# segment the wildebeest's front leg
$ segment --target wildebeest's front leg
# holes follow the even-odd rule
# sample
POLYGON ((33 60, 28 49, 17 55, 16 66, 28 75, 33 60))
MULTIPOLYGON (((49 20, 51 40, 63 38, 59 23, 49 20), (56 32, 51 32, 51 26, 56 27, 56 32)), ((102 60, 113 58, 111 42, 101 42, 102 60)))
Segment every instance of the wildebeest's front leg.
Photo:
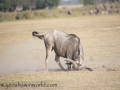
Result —
POLYGON ((60 62, 60 56, 56 54, 55 59, 56 62, 60 67, 63 71, 66 71, 63 67, 60 62))
POLYGON ((69 72, 70 70, 71 72, 71 67, 72 63, 70 62, 66 62, 66 64, 69 72))

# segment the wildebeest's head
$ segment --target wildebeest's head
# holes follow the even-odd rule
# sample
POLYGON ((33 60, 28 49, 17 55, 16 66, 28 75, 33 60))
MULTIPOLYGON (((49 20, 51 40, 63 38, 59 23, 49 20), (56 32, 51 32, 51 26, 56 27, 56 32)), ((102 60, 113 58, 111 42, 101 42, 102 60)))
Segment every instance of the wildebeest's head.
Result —
POLYGON ((72 69, 75 70, 80 70, 80 66, 82 66, 82 65, 78 63, 78 60, 74 61, 70 59, 67 59, 64 61, 71 62, 66 64, 73 64, 72 69))

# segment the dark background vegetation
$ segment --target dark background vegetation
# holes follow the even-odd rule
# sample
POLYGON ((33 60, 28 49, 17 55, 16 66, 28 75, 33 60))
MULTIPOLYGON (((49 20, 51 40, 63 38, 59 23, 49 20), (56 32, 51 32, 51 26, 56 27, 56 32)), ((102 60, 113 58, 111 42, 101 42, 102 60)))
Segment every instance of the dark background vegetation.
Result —
MULTIPOLYGON (((61 6, 61 1, 63 1, 67 3, 72 2, 70 1, 74 2, 71 0, 68 1, 64 0, 0 0, 0 22, 4 21, 19 20, 30 19, 47 18, 52 18, 67 17, 72 17, 82 15, 81 12, 82 10, 86 10, 87 11, 93 9, 95 9, 95 6, 100 4, 109 3, 107 2, 111 3, 120 3, 120 0, 78 0, 79 4, 84 5, 84 7, 78 8, 64 8, 64 5, 62 9, 55 9, 59 6, 61 6), (68 10, 72 11, 72 15, 70 15, 68 16, 68 10)), ((120 5, 116 4, 117 5, 115 7, 119 8, 120 6, 120 5)))
MULTIPOLYGON (((15 11, 17 7, 22 7, 24 11, 25 10, 30 10, 39 9, 43 9, 47 8, 50 9, 54 7, 58 7, 56 6, 60 5, 61 0, 0 0, 0 11, 7 12, 5 11, 10 11, 11 12, 15 11)), ((120 0, 79 0, 81 4, 82 3, 85 5, 92 5, 101 3, 110 2, 120 2, 120 0)))
POLYGON ((60 2, 60 0, 0 0, 0 11, 5 11, 3 12, 10 11, 15 11, 16 7, 19 7, 17 6, 22 7, 23 7, 23 10, 29 10, 34 7, 34 9, 42 9, 47 8, 45 7, 52 8, 58 6, 60 2))
POLYGON ((120 0, 79 0, 85 4, 83 5, 91 5, 103 3, 107 3, 108 2, 113 3, 114 2, 115 3, 120 2, 120 0))

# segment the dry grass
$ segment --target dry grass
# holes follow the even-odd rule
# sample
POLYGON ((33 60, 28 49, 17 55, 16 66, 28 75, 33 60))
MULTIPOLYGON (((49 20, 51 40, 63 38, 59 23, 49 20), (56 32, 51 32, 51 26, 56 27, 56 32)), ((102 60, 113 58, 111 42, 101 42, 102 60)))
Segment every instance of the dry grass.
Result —
MULTIPOLYGON (((46 32, 50 30, 55 29, 62 30, 69 33, 73 33, 77 35, 81 38, 81 42, 83 46, 85 54, 85 64, 88 66, 92 66, 96 70, 92 72, 85 71, 77 72, 79 71, 65 72, 40 72, 26 73, 22 73, 7 75, 1 75, 0 78, 0 83, 18 83, 16 82, 25 83, 38 83, 42 81, 44 82, 44 81, 48 83, 56 83, 58 84, 57 88, 27 88, 9 88, 9 90, 21 90, 19 89, 28 90, 33 90, 33 89, 37 90, 41 89, 48 90, 59 90, 67 90, 65 89, 72 90, 119 90, 120 86, 120 74, 119 70, 120 62, 119 63, 120 57, 120 16, 118 15, 108 15, 104 16, 85 16, 70 18, 53 19, 39 20, 16 21, 8 22, 4 22, 0 23, 0 56, 1 56, 9 50, 9 48, 22 43, 28 40, 31 40, 31 32, 33 31, 46 32), (103 64, 105 66, 102 68, 103 64)), ((2 90, 5 88, 0 87, 2 90)))
MULTIPOLYGON (((110 90, 119 90, 120 86, 119 85, 120 81, 119 83, 120 77, 119 78, 120 72, 110 72, 98 71, 90 72, 84 71, 78 72, 79 71, 75 72, 47 72, 49 73, 45 72, 30 74, 31 73, 27 74, 18 74, 6 76, 2 76, 0 79, 1 83, 14 84, 18 83, 19 82, 21 84, 39 84, 42 82, 40 81, 45 82, 48 84, 57 84, 57 87, 50 87, 52 88, 44 87, 36 87, 36 88, 34 87, 30 88, 29 86, 28 88, 22 87, 15 87, 17 88, 10 87, 7 89, 12 90, 20 90, 18 89, 27 90, 33 90, 31 89, 38 90, 40 89, 45 90, 57 90, 55 89, 64 90, 68 89, 71 90, 80 90, 78 89, 87 90, 105 90, 103 89, 110 90)), ((4 90, 4 88, 1 89, 4 90)))

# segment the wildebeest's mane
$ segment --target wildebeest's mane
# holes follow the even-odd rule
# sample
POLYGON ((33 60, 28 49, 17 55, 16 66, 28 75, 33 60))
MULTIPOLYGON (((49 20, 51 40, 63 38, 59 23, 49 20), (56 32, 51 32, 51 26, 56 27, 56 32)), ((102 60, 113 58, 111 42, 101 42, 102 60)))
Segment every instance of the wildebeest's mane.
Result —
POLYGON ((69 56, 69 54, 70 54, 71 57, 71 54, 70 53, 72 53, 72 56, 71 59, 73 59, 74 60, 75 58, 74 55, 76 51, 78 51, 78 56, 80 54, 79 45, 80 45, 80 38, 75 35, 75 34, 69 34, 67 37, 68 37, 68 42, 67 43, 70 43, 68 44, 70 46, 67 48, 67 51, 69 51, 70 50, 71 51, 72 48, 74 51, 71 52, 68 52, 69 54, 67 56, 69 56), (73 45, 76 45, 73 47, 73 45), (76 40, 77 40, 77 41, 76 40), (74 49, 73 48, 74 48, 74 49), (73 53, 72 52, 73 52, 73 53))
POLYGON ((70 34, 67 36, 78 37, 74 34, 70 34))
POLYGON ((72 40, 74 38, 78 38, 78 44, 80 44, 80 38, 78 37, 74 34, 70 34, 67 36, 71 38, 68 38, 72 40))

